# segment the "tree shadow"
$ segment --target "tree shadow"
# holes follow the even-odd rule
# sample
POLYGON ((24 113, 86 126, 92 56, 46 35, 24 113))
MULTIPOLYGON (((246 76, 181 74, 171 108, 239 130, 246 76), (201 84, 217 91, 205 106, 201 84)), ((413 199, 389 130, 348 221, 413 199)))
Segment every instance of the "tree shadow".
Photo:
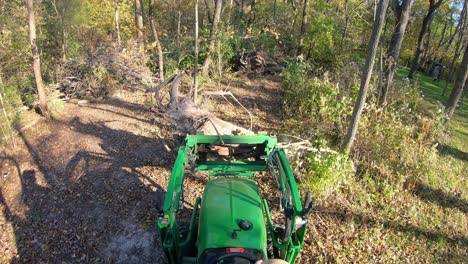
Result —
MULTIPOLYGON (((156 118, 142 118, 144 115, 149 113, 150 107, 146 107, 138 104, 127 102, 117 98, 109 98, 103 101, 100 101, 96 104, 87 104, 80 106, 82 107, 107 112, 113 115, 118 115, 127 118, 136 120, 147 124, 156 126, 162 130, 171 131, 171 126, 158 121, 156 118), (118 111, 121 110, 126 110, 136 114, 133 116, 124 113, 124 111, 118 111), (118 108, 116 109, 109 109, 109 107, 101 107, 103 106, 109 106, 112 108, 118 108)), ((161 117, 161 115, 158 116, 161 117)))
MULTIPOLYGON (((436 230, 431 230, 422 228, 413 224, 408 223, 406 224, 386 219, 381 219, 365 214, 351 211, 345 208, 330 208, 330 210, 323 208, 317 208, 316 213, 323 217, 328 218, 332 217, 331 221, 339 221, 345 223, 349 223, 349 221, 353 221, 358 226, 368 226, 380 228, 382 226, 387 229, 390 229, 394 232, 402 232, 417 238, 421 238, 436 242, 445 241, 451 245, 464 247, 468 246, 468 237, 464 236, 451 236, 443 232, 436 230)), ((453 258, 463 258, 467 256, 450 255, 453 258)))
POLYGON ((449 155, 456 159, 458 159, 462 161, 468 161, 468 153, 467 153, 456 148, 445 144, 441 144, 436 147, 441 155, 445 156, 449 155))
POLYGON ((125 263, 164 263, 165 258, 159 242, 155 224, 156 210, 155 206, 164 196, 167 177, 160 177, 163 171, 169 171, 174 157, 174 153, 169 153, 160 142, 164 141, 173 143, 171 139, 152 138, 134 134, 128 131, 109 128, 105 123, 84 123, 78 117, 67 122, 59 121, 49 121, 60 128, 64 126, 73 127, 77 133, 96 137, 100 148, 98 152, 81 149, 75 153, 67 151, 67 146, 55 146, 54 135, 36 140, 34 136, 18 131, 21 138, 35 165, 35 168, 22 171, 15 159, 21 184, 20 203, 25 209, 24 216, 16 215, 0 190, 0 202, 4 204, 3 216, 13 225, 16 241, 17 255, 13 258, 12 263, 108 262, 125 263), (48 157, 55 147, 59 147, 64 154, 62 163, 48 157))
POLYGON ((414 194, 421 199, 441 206, 447 208, 452 208, 457 209, 464 213, 468 213, 468 201, 465 200, 460 196, 449 194, 439 189, 436 189, 423 183, 418 181, 415 184, 414 194))

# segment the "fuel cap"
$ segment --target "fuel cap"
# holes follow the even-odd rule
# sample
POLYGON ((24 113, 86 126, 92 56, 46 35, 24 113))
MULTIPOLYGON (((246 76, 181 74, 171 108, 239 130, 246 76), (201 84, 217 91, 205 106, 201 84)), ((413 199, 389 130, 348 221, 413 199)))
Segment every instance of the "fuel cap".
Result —
POLYGON ((250 230, 252 228, 252 224, 247 220, 240 220, 238 226, 239 224, 239 227, 243 230, 250 230))

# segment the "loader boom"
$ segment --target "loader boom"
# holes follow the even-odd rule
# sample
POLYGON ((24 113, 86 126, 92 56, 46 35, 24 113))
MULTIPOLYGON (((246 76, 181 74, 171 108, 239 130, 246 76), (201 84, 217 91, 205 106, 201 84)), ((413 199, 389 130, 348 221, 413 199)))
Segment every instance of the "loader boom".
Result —
POLYGON ((284 150, 276 147, 277 142, 276 138, 260 134, 253 136, 190 135, 186 137, 185 145, 180 148, 173 168, 162 208, 159 208, 157 224, 163 248, 170 263, 255 263, 257 259, 279 258, 294 263, 302 247, 311 205, 310 193, 303 208, 295 179, 284 150), (196 199, 190 222, 183 233, 178 223, 177 214, 179 210, 185 175, 187 171, 199 172, 204 171, 208 174, 209 180, 205 188, 203 196, 196 199), (279 203, 284 212, 284 225, 280 226, 274 223, 266 199, 261 197, 256 181, 256 173, 267 172, 273 177, 281 197, 279 203), (225 156, 214 159, 210 156, 213 149, 222 150, 225 156))

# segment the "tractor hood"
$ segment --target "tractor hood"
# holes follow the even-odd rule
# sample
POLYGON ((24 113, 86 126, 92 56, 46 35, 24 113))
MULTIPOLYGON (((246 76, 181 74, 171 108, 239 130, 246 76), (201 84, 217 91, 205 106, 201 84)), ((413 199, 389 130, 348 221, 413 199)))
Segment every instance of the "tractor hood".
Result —
POLYGON ((256 249, 262 252, 266 257, 266 251, 267 237, 265 223, 263 216, 261 197, 256 183, 248 179, 232 178, 220 178, 209 181, 205 188, 202 203, 199 222, 198 245, 198 251, 199 257, 206 249, 225 248, 235 248, 256 249))

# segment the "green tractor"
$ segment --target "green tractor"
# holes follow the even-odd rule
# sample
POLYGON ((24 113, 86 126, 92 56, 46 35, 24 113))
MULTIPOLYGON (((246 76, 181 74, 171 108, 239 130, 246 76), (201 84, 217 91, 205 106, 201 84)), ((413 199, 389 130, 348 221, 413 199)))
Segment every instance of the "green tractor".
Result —
POLYGON ((277 139, 266 135, 260 134, 253 136, 224 136, 190 135, 186 137, 185 144, 179 149, 169 182, 163 205, 159 206, 157 224, 163 248, 170 263, 194 263, 207 264, 224 263, 253 264, 260 260, 281 259, 294 264, 303 245, 309 214, 313 206, 310 193, 307 193, 303 206, 300 198, 293 173, 283 149, 276 147, 277 139), (197 197, 188 224, 182 226, 178 218, 178 213, 182 206, 183 194, 183 183, 187 171, 206 172, 208 179, 202 197, 197 197), (262 197, 256 181, 256 173, 268 172, 274 180, 279 196, 279 207, 284 215, 279 218, 280 224, 273 222, 267 200, 262 197), (217 155, 213 155, 214 150, 218 150, 217 155))

